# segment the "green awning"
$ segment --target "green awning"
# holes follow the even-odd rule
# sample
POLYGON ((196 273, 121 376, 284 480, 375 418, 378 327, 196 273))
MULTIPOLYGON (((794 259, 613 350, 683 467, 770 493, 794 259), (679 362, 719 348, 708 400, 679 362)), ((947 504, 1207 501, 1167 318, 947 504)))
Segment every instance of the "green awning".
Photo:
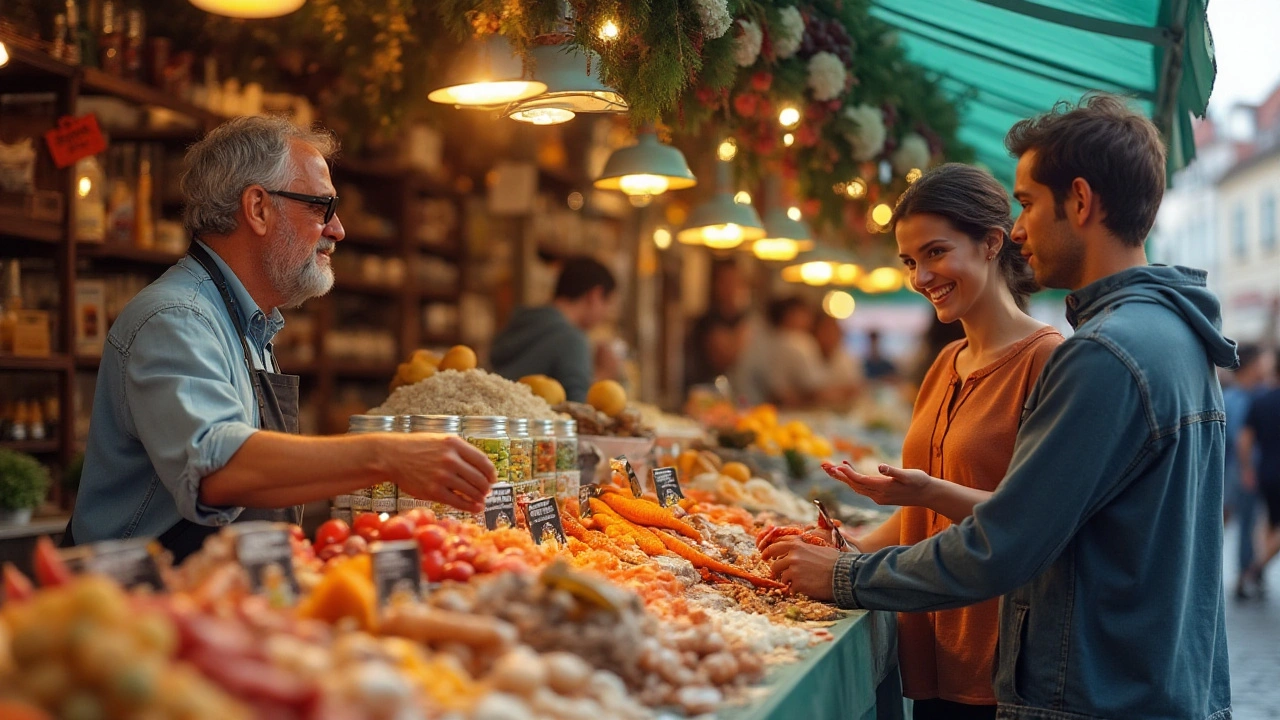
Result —
POLYGON ((989 167, 1002 182, 1011 187, 1015 163, 1003 146, 1004 135, 1015 121, 1045 111, 1059 100, 1077 101, 1087 90, 1102 90, 1127 95, 1154 120, 1169 142, 1169 173, 1184 167, 1196 155, 1190 117, 1205 113, 1216 70, 1211 37, 1205 15, 1207 0, 873 0, 871 14, 895 27, 910 59, 938 74, 946 91, 965 103, 960 138, 975 150, 977 161, 989 167))

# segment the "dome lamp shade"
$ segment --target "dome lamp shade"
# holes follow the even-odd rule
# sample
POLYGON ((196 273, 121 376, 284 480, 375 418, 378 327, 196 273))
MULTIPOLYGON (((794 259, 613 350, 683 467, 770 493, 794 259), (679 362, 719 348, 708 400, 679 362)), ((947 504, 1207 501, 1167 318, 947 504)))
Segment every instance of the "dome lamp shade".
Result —
POLYGON ((696 179, 679 149, 660 143, 651 129, 643 129, 637 135, 637 144, 615 150, 608 159, 600 177, 594 181, 594 188, 608 190, 618 190, 634 198, 649 198, 671 190, 685 189, 696 185, 696 179))
POLYGON ((192 5, 209 13, 232 18, 253 19, 261 19, 278 17, 290 14, 301 8, 306 0, 190 0, 192 5))
POLYGON ((498 34, 485 39, 475 41, 461 52, 457 62, 451 67, 446 85, 429 93, 427 98, 434 102, 464 107, 485 108, 500 107, 541 94, 547 89, 543 82, 524 77, 522 61, 514 54, 508 41, 498 34))
POLYGON ((752 205, 734 201, 731 183, 732 168, 729 162, 717 161, 716 184, 714 194, 710 199, 694 208, 690 213, 684 228, 677 233, 677 240, 683 244, 704 245, 712 249, 725 250, 736 248, 746 242, 753 242, 765 237, 765 230, 757 212, 752 205))
POLYGON ((546 89, 543 93, 515 103, 506 111, 506 116, 518 121, 542 125, 566 122, 579 113, 624 113, 629 106, 621 95, 598 79, 600 60, 594 53, 585 53, 569 45, 542 45, 531 50, 534 66, 532 79, 545 85, 546 89))

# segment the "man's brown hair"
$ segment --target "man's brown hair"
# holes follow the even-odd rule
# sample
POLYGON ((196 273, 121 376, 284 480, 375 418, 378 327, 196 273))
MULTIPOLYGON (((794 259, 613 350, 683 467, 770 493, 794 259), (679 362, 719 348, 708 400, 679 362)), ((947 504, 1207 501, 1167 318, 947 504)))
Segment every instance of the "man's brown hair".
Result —
POLYGON ((1082 177, 1098 196, 1104 213, 1103 225, 1129 246, 1140 247, 1151 230, 1165 189, 1166 149, 1154 124, 1143 115, 1129 108, 1121 98, 1106 94, 1089 94, 1076 106, 1061 101, 1048 113, 1020 121, 1011 128, 1004 140, 1007 148, 1016 158, 1035 150, 1034 180, 1050 188, 1055 198, 1055 212, 1059 218, 1065 217, 1064 202, 1074 180, 1082 177))

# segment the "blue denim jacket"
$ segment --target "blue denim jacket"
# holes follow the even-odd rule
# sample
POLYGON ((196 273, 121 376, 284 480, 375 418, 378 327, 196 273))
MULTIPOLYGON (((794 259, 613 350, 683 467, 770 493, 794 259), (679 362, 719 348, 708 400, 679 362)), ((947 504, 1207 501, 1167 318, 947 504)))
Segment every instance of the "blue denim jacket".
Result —
MULTIPOLYGON (((258 426, 258 411, 243 351, 230 315, 207 271, 187 255, 128 303, 111 327, 99 369, 83 472, 71 528, 77 543, 141 536, 159 536, 182 518, 204 525, 224 525, 234 520, 243 508, 206 506, 198 500, 200 479, 222 468, 258 426)), ((284 323, 278 309, 265 315, 215 249, 205 246, 226 277, 241 314, 255 366, 266 369, 272 340, 284 323)))
POLYGON ((965 521, 920 544, 840 558, 832 585, 841 606, 915 612, 954 608, 1003 594, 994 687, 1001 718, 1153 720, 1220 720, 1231 716, 1222 581, 1222 483, 1225 424, 1222 395, 1213 367, 1236 365, 1235 344, 1221 335, 1218 300, 1205 289, 1205 272, 1183 268, 1150 266, 1129 269, 1096 282, 1068 296, 1068 318, 1077 331, 1052 354, 1027 402, 1009 471, 996 492, 965 521))

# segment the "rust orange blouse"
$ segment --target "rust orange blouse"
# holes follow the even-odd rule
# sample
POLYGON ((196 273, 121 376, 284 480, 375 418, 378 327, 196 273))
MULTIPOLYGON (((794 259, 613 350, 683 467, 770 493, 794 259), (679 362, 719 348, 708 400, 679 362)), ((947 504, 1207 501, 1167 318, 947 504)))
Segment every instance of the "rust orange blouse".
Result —
MULTIPOLYGON (((965 486, 991 491, 1001 482, 1009 465, 1024 403, 1051 352, 1064 340, 1060 333, 1048 326, 1019 341, 996 361, 973 372, 962 384, 954 366, 957 355, 968 343, 962 339, 945 347, 926 374, 915 403, 912 420, 903 444, 903 465, 965 486)), ((997 637, 998 598, 965 608, 927 613, 900 613, 898 617, 900 662, 905 696, 915 699, 937 698, 969 704, 993 705, 992 674, 997 637)), ((934 535, 953 524, 944 516, 920 506, 902 508, 900 544, 911 545, 934 535)))

